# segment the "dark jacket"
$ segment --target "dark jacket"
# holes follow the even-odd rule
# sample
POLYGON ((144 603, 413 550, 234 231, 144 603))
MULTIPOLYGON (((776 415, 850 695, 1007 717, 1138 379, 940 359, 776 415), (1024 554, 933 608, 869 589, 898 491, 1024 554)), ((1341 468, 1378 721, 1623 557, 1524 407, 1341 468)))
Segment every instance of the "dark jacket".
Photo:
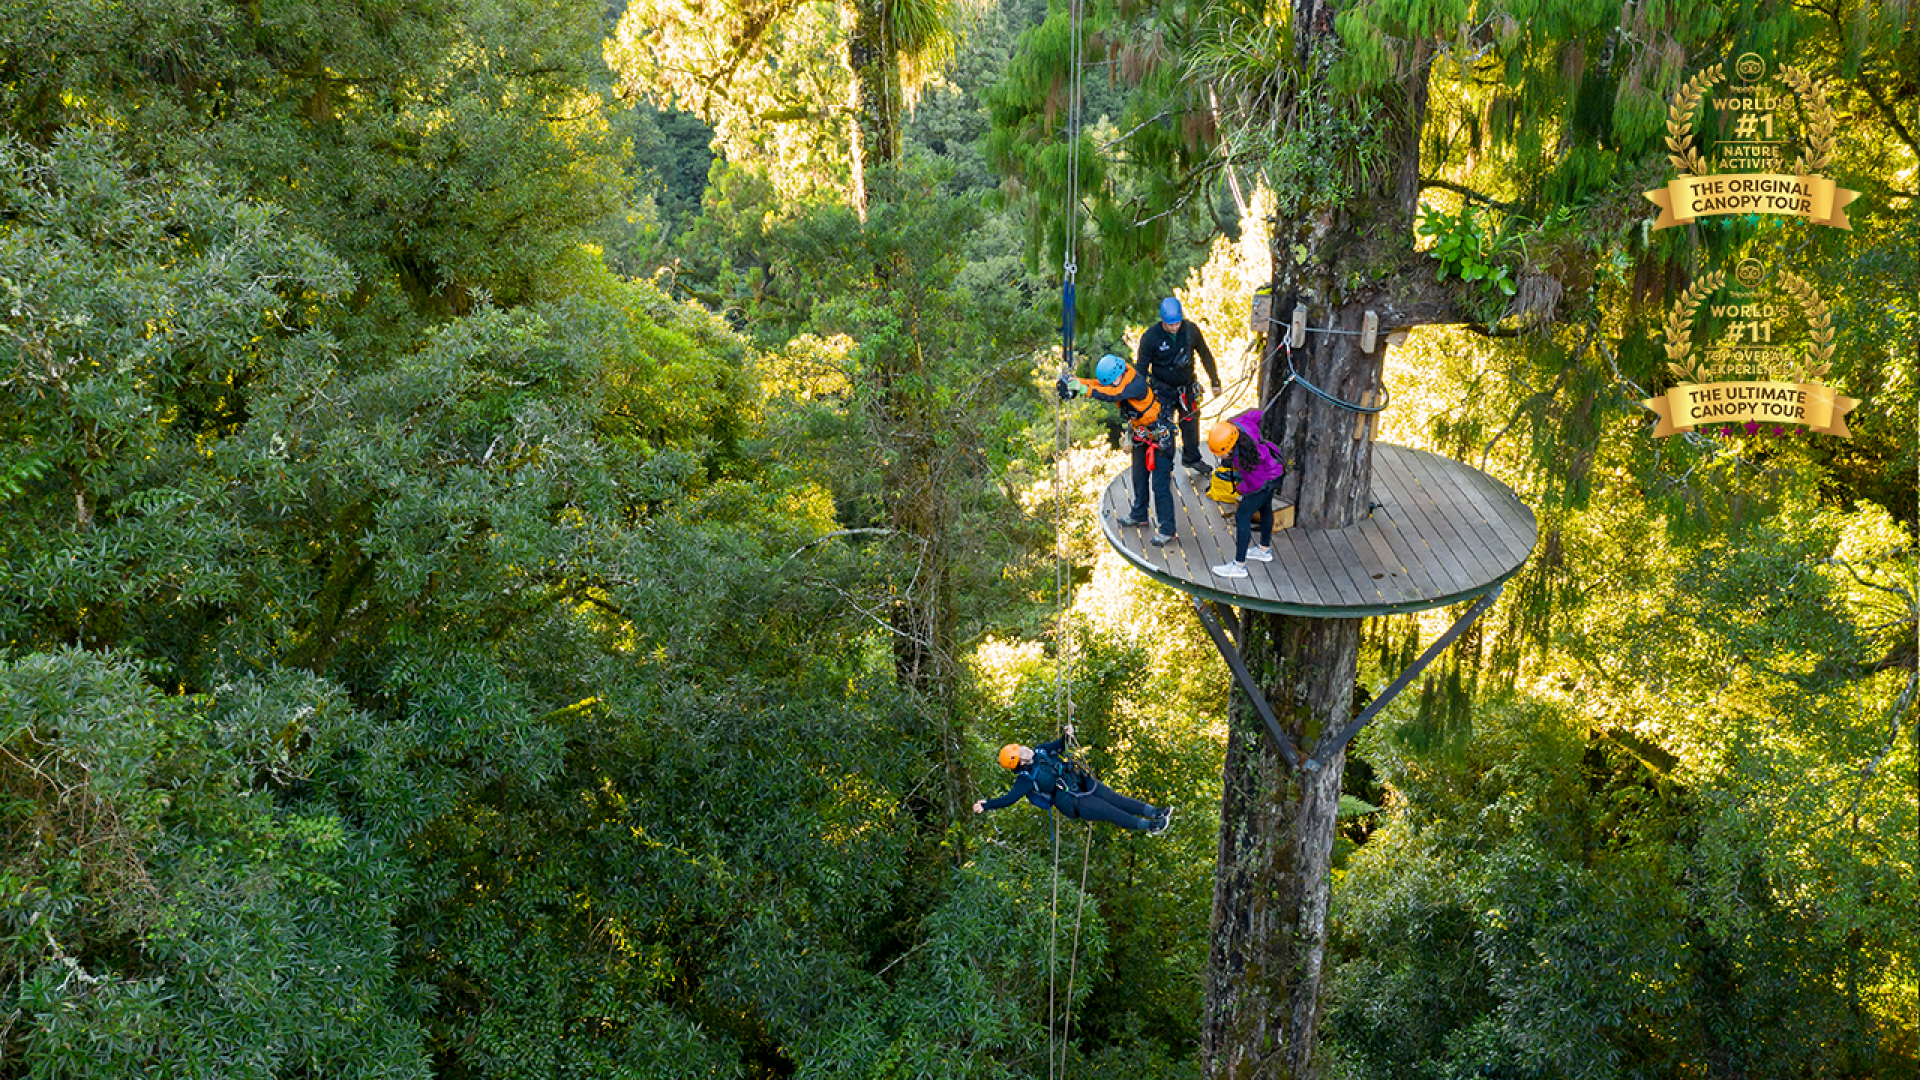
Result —
POLYGON ((1182 322, 1178 330, 1169 334, 1162 323, 1154 322, 1141 337, 1137 350, 1136 366, 1155 384, 1183 388, 1194 383, 1193 363, 1196 355, 1204 366, 1211 384, 1217 386, 1220 382, 1214 358, 1197 324, 1190 319, 1182 322))
POLYGON ((1051 809, 1051 795, 1067 781, 1063 765, 1066 739, 1062 738, 1034 747, 1034 761, 1015 770, 1015 781, 1008 792, 996 798, 984 801, 983 806, 989 810, 1003 809, 1024 798, 1042 809, 1051 809))

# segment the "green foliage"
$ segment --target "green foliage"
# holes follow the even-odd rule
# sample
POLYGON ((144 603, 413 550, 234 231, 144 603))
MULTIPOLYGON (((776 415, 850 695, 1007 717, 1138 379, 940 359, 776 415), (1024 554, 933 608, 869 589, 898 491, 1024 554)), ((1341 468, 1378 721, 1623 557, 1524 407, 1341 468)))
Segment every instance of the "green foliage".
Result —
POLYGON ((5 1052, 30 1075, 85 1077, 224 1075, 267 1078, 298 1068, 345 1076, 427 1075, 420 1028, 411 1016, 415 996, 393 973, 393 915, 406 878, 389 846, 351 829, 327 808, 282 806, 257 786, 265 776, 291 779, 286 741, 306 735, 327 746, 360 733, 359 718, 331 687, 301 673, 275 671, 230 687, 215 699, 161 696, 127 658, 63 650, 0 664, 0 783, 5 790, 4 875, 7 881, 0 988, 12 1016, 5 1052))
POLYGON ((1084 56, 1095 57, 1104 46, 1112 70, 1104 81, 1093 67, 1083 82, 1082 124, 1075 156, 1065 130, 1072 37, 1067 6, 1051 4, 1045 21, 1023 32, 1000 81, 984 96, 993 125, 983 144, 988 161, 1013 183, 1013 201, 1029 222, 1028 250, 1034 267, 1050 275, 1065 262, 1070 236, 1074 244, 1080 326, 1089 333, 1118 333, 1184 280, 1188 267, 1204 261, 1214 223, 1201 212, 1209 207, 1219 165, 1203 168, 1212 147, 1204 89, 1183 79, 1174 58, 1193 31, 1186 9, 1091 7, 1082 28, 1084 56))
POLYGON ((1443 282, 1450 273, 1475 286, 1480 309, 1492 311, 1496 317, 1506 298, 1515 294, 1512 266, 1502 264, 1511 254, 1512 242, 1504 222, 1493 228, 1478 217, 1472 203, 1464 203, 1456 216, 1424 203, 1417 233, 1432 240, 1432 253, 1439 264, 1437 278, 1443 282))
MULTIPOLYGON (((1038 246, 1064 244, 1063 13, 999 12, 906 129, 932 159, 880 178, 866 220, 836 206, 847 86, 837 11, 783 7, 732 83, 726 161, 705 172, 704 130, 641 111, 611 116, 598 8, 496 0, 136 2, 7 6, 0 73, 0 999, 0 1059, 18 1076, 1041 1076, 1052 937, 1082 908, 1067 1064, 1077 1074, 1194 1077, 1217 827, 1223 670, 1180 601, 1096 560, 1089 502, 1062 510, 1081 614, 1055 627, 1045 495, 1052 433, 1033 373, 1053 315, 1050 288, 1014 263, 1020 224, 983 204, 988 153, 1039 206, 1038 246), (1028 808, 955 822, 954 803, 1001 782, 989 745, 1051 732, 1058 654, 1069 657, 1083 756, 1110 785, 1180 811, 1167 837, 1062 830, 1057 918, 1049 820, 1028 808), (626 279, 660 244, 680 260, 660 285, 626 279), (982 641, 1023 659, 995 674, 982 641)), ((1402 405, 1415 432, 1515 483, 1540 510, 1542 545, 1508 602, 1360 745, 1377 783, 1342 799, 1328 1053, 1353 1076, 1903 1075, 1914 1068, 1913 537, 1912 220, 1884 190, 1914 149, 1892 130, 1847 139, 1834 172, 1873 187, 1850 238, 1703 225, 1707 249, 1808 262, 1841 332, 1837 376, 1863 406, 1854 441, 1647 440, 1636 405, 1661 356, 1644 327, 1687 241, 1642 232, 1600 195, 1640 165, 1673 64, 1737 44, 1725 10, 1541 4, 1470 20, 1458 7, 1375 3, 1342 12, 1347 64, 1312 77, 1342 92, 1261 135, 1230 123, 1305 86, 1284 20, 1241 9, 1098 9, 1091 47, 1120 77, 1090 80, 1082 314, 1114 326, 1175 280, 1222 160, 1271 163, 1300 208, 1379 179, 1388 151, 1356 117, 1405 77, 1409 41, 1438 47, 1433 168, 1515 203, 1498 229, 1473 212, 1429 215, 1444 276, 1477 273, 1486 301, 1558 274, 1576 322, 1503 352, 1451 341, 1421 370, 1455 389, 1442 407, 1402 405)), ((1911 97, 1913 32, 1867 4, 1817 39, 1790 13, 1742 22, 1740 42, 1807 46, 1853 112, 1911 97)), ((745 44, 749 10, 640 8, 629 30, 671 16, 680 51, 745 44)), ((944 26, 926 6, 894 9, 933 57, 944 26)), ((1418 648, 1417 626, 1378 634, 1383 672, 1418 648)))
POLYGON ((209 0, 139 0, 132 4, 9 5, 7 22, 17 30, 0 49, 0 66, 19 75, 0 81, 0 111, 12 136, 46 148, 68 127, 113 130, 124 154, 145 169, 215 168, 254 197, 285 208, 290 226, 321 238, 352 266, 365 293, 393 290, 435 316, 467 308, 482 294, 506 301, 541 293, 545 268, 621 204, 624 197, 598 95, 587 88, 600 63, 598 13, 591 7, 502 0, 412 0, 380 5, 282 0, 240 6, 209 0))

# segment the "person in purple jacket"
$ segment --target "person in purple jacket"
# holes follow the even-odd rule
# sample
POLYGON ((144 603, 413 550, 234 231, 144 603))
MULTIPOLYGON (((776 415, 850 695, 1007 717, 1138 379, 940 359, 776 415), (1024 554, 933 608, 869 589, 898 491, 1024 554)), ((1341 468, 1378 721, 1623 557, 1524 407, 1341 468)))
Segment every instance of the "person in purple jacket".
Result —
POLYGON ((1226 578, 1247 578, 1246 564, 1248 560, 1272 562, 1271 542, 1273 521, 1272 502, 1285 466, 1279 448, 1260 437, 1262 410, 1252 409, 1216 423, 1208 434, 1209 447, 1219 461, 1237 472, 1239 499, 1235 513, 1236 535, 1235 561, 1210 567, 1215 576, 1226 578), (1260 515, 1260 544, 1249 547, 1254 515, 1260 515))

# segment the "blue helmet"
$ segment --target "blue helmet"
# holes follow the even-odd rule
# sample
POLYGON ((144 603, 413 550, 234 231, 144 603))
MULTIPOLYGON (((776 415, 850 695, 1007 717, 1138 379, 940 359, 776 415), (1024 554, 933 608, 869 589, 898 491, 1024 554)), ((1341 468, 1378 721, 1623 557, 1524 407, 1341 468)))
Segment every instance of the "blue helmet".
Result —
POLYGON ((1164 323, 1177 324, 1183 321, 1183 315, 1182 308, 1177 298, 1169 296, 1161 301, 1159 308, 1160 321, 1164 323))
POLYGON ((1104 386, 1113 386, 1119 383, 1125 372, 1126 363, 1121 357, 1108 353, 1099 360, 1095 369, 1096 380, 1104 386))

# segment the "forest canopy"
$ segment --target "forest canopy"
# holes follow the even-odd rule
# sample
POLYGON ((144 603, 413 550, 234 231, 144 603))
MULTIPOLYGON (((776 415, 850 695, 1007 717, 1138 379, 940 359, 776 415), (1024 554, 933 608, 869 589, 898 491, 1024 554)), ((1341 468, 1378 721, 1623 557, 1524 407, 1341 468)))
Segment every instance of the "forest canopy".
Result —
MULTIPOLYGON (((1538 521, 1537 544, 1494 606, 1357 738, 1338 771, 1306 1058, 1246 1073, 1354 1079, 1920 1076, 1920 34, 1906 3, 1164 3, 427 0, 0 0, 0 1041, 1 1077, 1220 1077, 1216 878, 1251 710, 1185 597, 1134 572, 1101 535, 1100 495, 1130 459, 1111 406, 1056 399, 1055 377, 1133 350, 1169 295, 1210 340, 1224 386, 1205 421, 1263 405, 1274 355, 1248 318, 1258 288, 1335 319, 1410 312, 1375 363, 1392 401, 1372 435, 1465 462, 1515 491, 1538 521), (1837 131, 1825 175, 1855 192, 1850 228, 1738 215, 1657 231, 1645 196, 1672 175, 1672 97, 1703 67, 1755 50, 1795 60, 1822 88, 1837 131), (1644 402, 1672 385, 1671 312, 1713 266, 1790 265, 1822 299, 1852 437, 1752 424, 1657 437, 1644 402), (1178 812, 1161 836, 974 803, 1007 789, 999 748, 1056 739, 1074 723, 1073 754, 1112 788, 1178 812), (1061 356, 1062 264, 1077 259, 1078 340, 1061 356)), ((1355 713, 1465 611, 1467 604, 1355 623, 1355 713)))

